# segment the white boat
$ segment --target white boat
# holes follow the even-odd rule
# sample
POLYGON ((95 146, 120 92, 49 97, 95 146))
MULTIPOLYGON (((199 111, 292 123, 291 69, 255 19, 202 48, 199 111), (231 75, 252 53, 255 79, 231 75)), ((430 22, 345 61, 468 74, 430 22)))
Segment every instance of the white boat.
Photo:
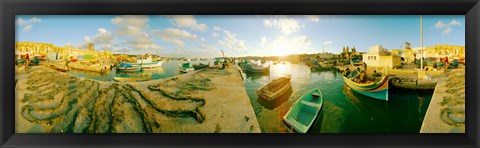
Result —
POLYGON ((163 61, 154 61, 152 60, 152 56, 149 54, 144 55, 146 56, 142 56, 138 58, 136 63, 127 63, 130 64, 133 66, 137 66, 141 65, 142 68, 151 68, 160 67, 163 63, 163 61))

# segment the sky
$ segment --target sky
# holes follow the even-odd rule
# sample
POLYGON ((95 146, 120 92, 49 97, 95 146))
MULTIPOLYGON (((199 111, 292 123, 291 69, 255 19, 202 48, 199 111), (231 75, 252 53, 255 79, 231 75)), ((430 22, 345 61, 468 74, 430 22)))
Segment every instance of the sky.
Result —
MULTIPOLYGON (((252 56, 279 56, 293 54, 328 52, 337 54, 341 52, 343 47, 354 47, 361 52, 367 52, 369 47, 379 44, 388 49, 403 49, 406 42, 410 42, 412 47, 420 47, 420 15, 280 15, 174 15, 168 16, 160 15, 42 15, 16 15, 16 42, 36 42, 51 43, 57 46, 64 46, 69 45, 75 48, 85 49, 88 43, 94 43, 96 50, 101 51, 108 50, 114 53, 139 54, 151 53, 167 57, 210 58, 222 56, 221 51, 222 49, 227 57, 252 56)), ((465 15, 423 15, 423 46, 432 46, 436 44, 465 45, 465 15)))

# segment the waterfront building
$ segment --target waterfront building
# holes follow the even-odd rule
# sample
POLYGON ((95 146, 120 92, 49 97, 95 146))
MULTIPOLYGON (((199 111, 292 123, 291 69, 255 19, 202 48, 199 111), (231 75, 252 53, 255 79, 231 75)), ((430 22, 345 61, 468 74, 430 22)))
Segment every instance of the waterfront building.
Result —
POLYGON ((401 57, 393 54, 386 49, 384 48, 380 45, 370 46, 368 53, 363 54, 363 62, 364 62, 368 65, 366 66, 375 67, 383 67, 387 66, 391 68, 394 67, 400 66, 401 64, 401 57))
MULTIPOLYGON (((423 48, 423 57, 426 58, 433 58, 431 57, 438 58, 438 59, 448 57, 448 59, 464 59, 465 57, 465 46, 461 46, 444 44, 436 44, 438 45, 431 46, 427 46, 423 48)), ((422 51, 420 47, 416 47, 418 48, 413 48, 413 52, 415 53, 415 57, 419 60, 422 56, 421 51, 422 51)))
POLYGON ((15 58, 21 58, 27 55, 30 57, 38 56, 42 59, 46 57, 50 53, 56 53, 62 59, 82 59, 86 57, 93 59, 105 59, 113 57, 113 55, 110 51, 106 50, 101 52, 94 50, 94 43, 88 43, 87 49, 79 49, 73 48, 69 45, 64 47, 56 46, 54 44, 34 42, 17 42, 15 49, 15 58))

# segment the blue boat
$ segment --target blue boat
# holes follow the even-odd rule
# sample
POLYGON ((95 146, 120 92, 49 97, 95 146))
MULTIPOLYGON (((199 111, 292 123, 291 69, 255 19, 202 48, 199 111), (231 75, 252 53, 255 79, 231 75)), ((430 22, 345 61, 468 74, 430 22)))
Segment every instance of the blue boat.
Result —
POLYGON ((250 73, 265 74, 270 72, 270 65, 267 67, 265 67, 257 65, 249 65, 248 67, 247 65, 245 69, 246 73, 250 73))
POLYGON ((119 63, 121 64, 117 67, 117 71, 124 72, 141 72, 142 70, 142 69, 141 65, 137 66, 134 66, 130 64, 126 63, 119 63))
POLYGON ((342 74, 342 76, 346 85, 353 91, 366 96, 381 100, 388 101, 389 77, 388 72, 388 68, 387 66, 386 71, 382 77, 379 81, 370 81, 366 83, 358 83, 353 80, 357 79, 360 75, 360 73, 358 69, 356 69, 348 75, 342 74))
POLYGON ((323 96, 321 92, 318 88, 314 88, 300 97, 292 107, 283 118, 283 123, 286 127, 289 132, 298 133, 307 133, 311 129, 313 124, 317 119, 319 115, 323 105, 323 96))

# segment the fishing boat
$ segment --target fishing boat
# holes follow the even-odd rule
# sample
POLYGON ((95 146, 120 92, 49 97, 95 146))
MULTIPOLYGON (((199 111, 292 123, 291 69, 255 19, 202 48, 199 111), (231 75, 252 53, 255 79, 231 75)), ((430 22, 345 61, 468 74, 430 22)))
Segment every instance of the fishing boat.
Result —
POLYGON ((184 64, 179 64, 180 71, 186 73, 194 71, 196 69, 189 63, 182 63, 184 64))
POLYGON ((331 68, 331 66, 328 66, 324 64, 321 64, 316 61, 314 61, 312 65, 311 63, 310 69, 311 67, 311 70, 330 70, 331 68))
POLYGON ((215 58, 214 65, 220 65, 222 63, 220 59, 219 58, 215 58))
POLYGON ((114 77, 113 80, 117 82, 138 82, 151 80, 151 78, 149 77, 135 78, 119 77, 114 77))
POLYGON ((365 83, 358 83, 353 80, 357 79, 360 75, 360 72, 358 68, 353 70, 350 74, 346 76, 343 73, 342 75, 344 82, 349 88, 355 92, 370 97, 381 100, 388 101, 388 92, 389 86, 388 88, 389 80, 388 71, 388 67, 384 69, 386 71, 382 77, 377 81, 378 80, 372 81, 368 81, 365 83))
POLYGON ((251 65, 249 63, 248 61, 241 61, 243 62, 239 62, 238 65, 243 69, 251 65))
POLYGON ((210 63, 206 64, 200 63, 198 64, 194 64, 193 66, 195 71, 196 70, 197 70, 209 67, 210 63))
POLYGON ((321 92, 318 88, 315 88, 302 95, 295 103, 283 118, 283 123, 286 127, 289 132, 300 133, 307 133, 311 129, 313 124, 317 118, 322 108, 323 102, 323 96, 321 92))
POLYGON ((249 65, 251 66, 246 66, 245 71, 248 73, 269 73, 270 71, 270 65, 267 67, 265 67, 257 65, 249 65))
POLYGON ((152 56, 148 53, 144 56, 142 56, 138 58, 136 63, 127 63, 133 66, 140 66, 141 64, 141 67, 146 68, 151 68, 160 67, 163 63, 163 61, 154 61, 152 60, 152 56))
POLYGON ((291 88, 291 86, 290 82, 291 78, 287 77, 283 77, 276 79, 260 88, 256 90, 258 96, 262 99, 267 100, 265 101, 270 101, 274 100, 286 92, 287 92, 287 90, 291 88))
POLYGON ((117 67, 117 71, 124 72, 141 72, 142 70, 142 69, 141 65, 137 66, 134 66, 127 63, 119 63, 121 64, 117 67))

